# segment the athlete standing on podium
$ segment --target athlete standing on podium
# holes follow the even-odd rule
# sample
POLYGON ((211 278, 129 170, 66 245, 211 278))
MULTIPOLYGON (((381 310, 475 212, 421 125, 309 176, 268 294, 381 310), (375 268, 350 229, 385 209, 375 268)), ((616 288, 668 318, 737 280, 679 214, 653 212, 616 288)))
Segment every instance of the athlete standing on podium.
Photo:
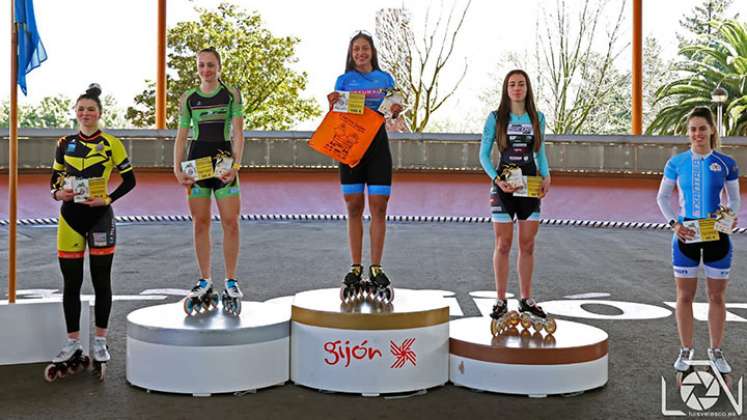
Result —
POLYGON ((239 252, 239 236, 240 194, 238 172, 244 148, 242 106, 241 94, 237 89, 227 86, 220 80, 221 62, 218 52, 212 48, 206 48, 197 53, 197 69, 201 84, 183 94, 179 106, 179 123, 174 150, 174 174, 179 183, 187 187, 189 208, 193 224, 194 246, 201 277, 185 299, 185 312, 190 315, 202 308, 208 309, 217 305, 217 293, 213 292, 213 284, 211 278, 211 195, 215 195, 223 232, 223 250, 226 276, 223 297, 224 309, 235 314, 240 313, 240 303, 243 296, 236 279, 236 271, 239 252), (210 157, 215 163, 219 154, 233 158, 233 167, 213 178, 197 181, 182 171, 181 164, 184 159, 184 148, 190 126, 194 129, 187 160, 210 157))
POLYGON ((480 163, 492 182, 490 201, 495 241, 493 260, 498 298, 491 315, 492 319, 499 320, 507 313, 506 293, 508 284, 509 258, 513 237, 514 221, 518 219, 519 247, 517 261, 520 285, 520 311, 542 323, 548 316, 534 301, 531 288, 534 260, 534 246, 540 220, 540 200, 549 191, 551 179, 544 144, 545 119, 543 114, 537 111, 529 78, 526 72, 517 69, 509 72, 504 79, 500 104, 497 110, 490 113, 486 121, 481 139, 480 163), (513 194, 519 189, 507 181, 507 169, 521 169, 520 175, 542 177, 539 197, 518 197, 513 194), (494 167, 491 157, 492 148, 496 143, 500 155, 498 169, 494 167))
MULTIPOLYGON (((385 125, 383 123, 374 139, 358 165, 353 168, 341 163, 339 169, 342 193, 346 204, 348 237, 352 261, 351 271, 344 278, 343 293, 356 293, 360 290, 362 273, 363 214, 365 206, 364 186, 368 185, 368 199, 371 218, 370 230, 371 262, 369 269, 370 281, 384 301, 391 301, 393 297, 390 281, 381 268, 386 230, 386 218, 387 206, 391 191, 392 171, 392 160, 385 125)), ((350 39, 346 61, 345 73, 337 78, 334 91, 327 96, 331 110, 340 96, 337 90, 365 94, 365 106, 377 112, 388 90, 393 89, 396 83, 391 75, 381 70, 379 66, 376 49, 371 35, 363 31, 359 31, 350 39)), ((391 110, 395 120, 403 108, 399 104, 393 104, 391 110)))
POLYGON ((135 176, 125 148, 119 139, 99 129, 99 121, 103 110, 100 98, 101 88, 96 84, 91 84, 84 94, 78 97, 75 107, 76 118, 79 126, 79 133, 63 137, 58 141, 53 167, 51 196, 55 201, 62 201, 57 234, 58 259, 64 282, 63 307, 67 328, 68 338, 63 348, 44 372, 48 382, 65 375, 68 371, 75 372, 88 364, 88 358, 82 354, 79 325, 81 309, 80 293, 83 281, 85 247, 88 246, 91 278, 95 293, 95 335, 93 349, 94 366, 103 380, 106 364, 110 359, 107 343, 108 324, 112 305, 111 273, 116 241, 116 227, 111 204, 135 188, 135 176), (83 201, 76 199, 76 192, 66 179, 87 180, 103 178, 107 195, 103 197, 90 197, 83 201), (114 191, 108 194, 108 183, 111 173, 116 168, 123 181, 114 191))

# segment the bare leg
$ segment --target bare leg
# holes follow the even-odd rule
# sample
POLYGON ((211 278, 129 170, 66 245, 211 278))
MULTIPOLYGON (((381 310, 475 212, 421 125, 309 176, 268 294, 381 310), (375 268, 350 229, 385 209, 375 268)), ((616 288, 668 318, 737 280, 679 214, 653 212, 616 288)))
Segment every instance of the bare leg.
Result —
POLYGON ((511 248, 513 235, 513 223, 498 223, 494 222, 493 225, 495 236, 495 245, 493 257, 493 264, 495 276, 497 295, 499 299, 505 300, 508 286, 509 260, 509 256, 511 248))
POLYGON ((193 223, 194 246, 201 278, 207 279, 211 277, 211 244, 210 235, 211 213, 211 200, 208 198, 191 198, 188 201, 193 223))
POLYGON ((370 236, 371 250, 371 265, 380 265, 383 258, 383 254, 386 232, 386 215, 389 196, 383 195, 369 195, 369 210, 371 214, 370 236))
POLYGON ((362 254, 363 219, 362 219, 365 202, 363 193, 357 194, 349 194, 344 196, 348 217, 347 221, 349 246, 353 264, 361 264, 362 254))
POLYGON ((517 263, 519 275, 520 287, 520 292, 521 298, 528 298, 532 296, 531 290, 534 259, 534 253, 535 239, 539 226, 539 221, 519 221, 519 250, 517 258, 517 263))
POLYGON ((725 294, 728 283, 727 279, 719 279, 707 278, 707 284, 708 298, 709 302, 708 319, 710 339, 710 344, 711 348, 720 348, 724 333, 725 327, 726 310, 725 303, 725 294))
POLYGON ((692 306, 697 288, 697 278, 675 278, 677 290, 676 315, 678 331, 682 347, 693 348, 693 311, 692 306))
POLYGON ((223 249, 226 277, 230 279, 236 279, 237 262, 239 257, 240 243, 239 235, 240 231, 238 220, 239 218, 241 204, 239 196, 232 196, 223 198, 217 201, 223 232, 223 249))

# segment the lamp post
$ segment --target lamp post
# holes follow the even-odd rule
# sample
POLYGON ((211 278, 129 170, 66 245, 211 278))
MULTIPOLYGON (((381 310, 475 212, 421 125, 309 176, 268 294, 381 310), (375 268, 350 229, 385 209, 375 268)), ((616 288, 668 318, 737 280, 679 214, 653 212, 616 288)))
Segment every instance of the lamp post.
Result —
POLYGON ((723 113, 723 106, 726 102, 728 98, 728 93, 723 87, 717 86, 711 93, 711 98, 713 103, 717 105, 717 129, 720 137, 724 136, 723 123, 722 117, 723 113))

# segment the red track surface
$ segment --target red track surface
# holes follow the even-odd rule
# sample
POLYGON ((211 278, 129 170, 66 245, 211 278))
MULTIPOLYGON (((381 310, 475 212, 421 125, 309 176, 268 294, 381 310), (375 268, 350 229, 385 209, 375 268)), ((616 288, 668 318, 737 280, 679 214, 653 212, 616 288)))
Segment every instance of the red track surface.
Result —
MULTIPOLYGON (((655 198, 660 180, 631 177, 586 177, 554 176, 552 189, 542 203, 542 217, 548 219, 598 220, 620 221, 663 222, 655 198)), ((336 172, 296 172, 290 171, 268 172, 263 171, 241 173, 242 214, 344 214, 344 206, 336 172)), ((488 191, 490 182, 483 174, 441 173, 397 173, 394 177, 393 191, 389 209, 389 215, 446 216, 489 216, 488 191)), ((137 188, 115 204, 115 214, 120 215, 188 215, 184 189, 178 186, 171 173, 139 171, 137 175, 137 188)), ((19 219, 57 217, 59 204, 49 197, 49 174, 22 174, 19 179, 19 219)), ((4 173, 0 178, 0 219, 8 219, 8 176, 4 173)), ((742 181, 742 201, 746 204, 740 214, 740 220, 747 220, 747 189, 742 181)))

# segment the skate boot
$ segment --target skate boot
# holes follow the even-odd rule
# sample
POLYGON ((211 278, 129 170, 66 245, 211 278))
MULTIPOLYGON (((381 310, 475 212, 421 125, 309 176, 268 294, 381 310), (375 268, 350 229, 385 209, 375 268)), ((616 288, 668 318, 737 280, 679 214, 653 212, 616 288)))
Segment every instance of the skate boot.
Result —
POLYGON ((390 281, 383 271, 380 265, 371 265, 369 268, 369 290, 368 297, 379 303, 388 304, 394 300, 394 290, 391 286, 390 281))
POLYGON ((520 322, 524 329, 528 329, 532 326, 538 333, 544 328, 548 334, 552 334, 557 330, 557 325, 554 319, 548 317, 542 308, 531 298, 524 299, 521 299, 519 304, 520 322))
POLYGON ((349 303, 361 297, 363 293, 362 275, 363 267, 359 264, 352 264, 350 273, 347 273, 343 281, 340 291, 340 298, 343 303, 349 303))
POLYGON ((102 382, 105 378, 107 363, 111 360, 111 356, 108 350, 107 341, 106 337, 100 337, 98 336, 94 338, 93 349, 93 374, 102 382))
POLYGON ((63 378, 66 376, 77 373, 88 368, 90 364, 90 358, 83 353, 83 349, 78 339, 67 339, 62 349, 52 361, 52 364, 47 365, 44 371, 45 381, 52 382, 59 378, 63 378))
POLYGON ((237 280, 233 279, 225 279, 225 287, 221 297, 224 311, 235 316, 239 315, 241 311, 241 298, 244 296, 239 287, 237 280))
POLYGON ((682 386, 682 382, 685 376, 694 371, 694 369, 690 362, 692 359, 695 351, 691 348, 682 347, 684 348, 681 348, 677 358, 674 363, 673 366, 675 370, 675 377, 678 388, 682 386))
POLYGON ((492 312, 490 313, 491 323, 490 329, 493 336, 497 336, 509 328, 513 327, 519 323, 519 314, 515 311, 508 311, 506 301, 502 299, 498 299, 492 309, 492 312))
POLYGON ((725 358, 720 348, 709 348, 707 351, 708 357, 709 359, 719 372, 726 383, 727 387, 731 388, 732 382, 731 374, 732 370, 730 365, 725 358))
POLYGON ((219 298, 217 293, 213 291, 213 285, 211 279, 200 279, 188 294, 183 303, 185 313, 190 316, 198 314, 198 313, 210 311, 218 306, 219 298))

